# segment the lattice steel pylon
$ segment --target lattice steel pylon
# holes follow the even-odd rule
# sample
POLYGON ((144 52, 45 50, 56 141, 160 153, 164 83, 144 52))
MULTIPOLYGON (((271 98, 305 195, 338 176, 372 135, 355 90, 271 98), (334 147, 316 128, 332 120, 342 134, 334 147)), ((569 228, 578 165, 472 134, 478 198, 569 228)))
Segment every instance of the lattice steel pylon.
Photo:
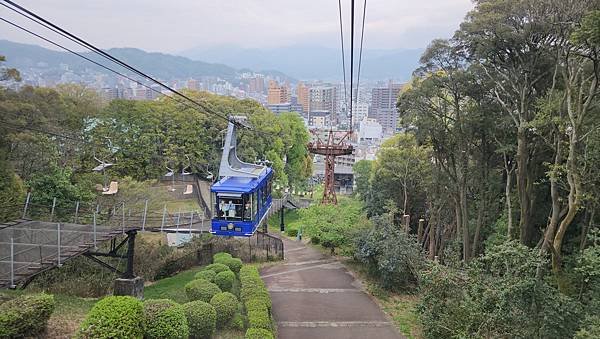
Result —
POLYGON ((308 148, 311 153, 325 156, 325 177, 323 197, 321 203, 324 204, 337 204, 337 199, 335 189, 335 160, 336 156, 349 155, 353 153, 353 146, 343 141, 353 133, 350 131, 345 131, 343 135, 338 142, 335 139, 335 134, 336 132, 330 129, 328 133, 327 142, 323 142, 316 133, 312 133, 317 136, 316 141, 308 143, 308 148))

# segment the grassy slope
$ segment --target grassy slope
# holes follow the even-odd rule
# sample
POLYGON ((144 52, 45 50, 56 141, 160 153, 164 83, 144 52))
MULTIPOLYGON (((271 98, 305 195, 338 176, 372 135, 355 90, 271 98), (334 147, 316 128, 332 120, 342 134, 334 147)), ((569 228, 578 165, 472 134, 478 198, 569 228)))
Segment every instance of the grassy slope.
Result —
POLYGON ((164 298, 172 300, 179 303, 184 303, 188 301, 184 290, 185 283, 186 284, 194 279, 194 275, 201 269, 200 268, 194 268, 181 272, 174 276, 156 281, 151 285, 144 288, 144 297, 147 299, 160 299, 164 298))

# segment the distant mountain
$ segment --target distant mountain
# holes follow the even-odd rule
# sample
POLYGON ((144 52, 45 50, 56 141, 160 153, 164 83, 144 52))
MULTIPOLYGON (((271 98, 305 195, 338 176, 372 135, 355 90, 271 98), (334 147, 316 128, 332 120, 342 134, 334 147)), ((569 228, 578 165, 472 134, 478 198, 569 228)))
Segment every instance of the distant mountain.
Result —
MULTIPOLYGON (((165 80, 196 78, 203 76, 216 76, 230 81, 234 79, 241 73, 248 70, 238 70, 230 66, 218 63, 210 63, 162 53, 146 52, 142 50, 133 48, 113 48, 106 51, 112 55, 152 76, 165 80)), ((35 45, 22 44, 0 39, 0 55, 6 56, 8 66, 23 70, 33 69, 40 70, 45 74, 58 74, 66 68, 76 74, 81 74, 90 70, 101 73, 111 74, 110 72, 83 59, 70 53, 51 50, 35 45)), ((90 52, 83 52, 82 54, 95 61, 100 61, 114 69, 130 74, 113 64, 90 52)), ((261 71, 261 73, 280 77, 284 79, 294 80, 281 72, 275 71, 261 71)))
MULTIPOLYGON (((342 80, 341 50, 337 48, 331 48, 298 45, 287 47, 264 49, 246 49, 230 46, 226 46, 207 48, 198 47, 179 53, 194 60, 202 60, 210 62, 221 62, 239 68, 264 69, 276 69, 299 79, 342 80)), ((393 50, 364 50, 361 74, 361 79, 376 80, 395 79, 403 81, 409 80, 413 72, 418 66, 419 58, 425 49, 397 49, 393 50)), ((349 73, 349 61, 347 56, 346 66, 349 73)), ((358 51, 354 56, 358 60, 358 51)))

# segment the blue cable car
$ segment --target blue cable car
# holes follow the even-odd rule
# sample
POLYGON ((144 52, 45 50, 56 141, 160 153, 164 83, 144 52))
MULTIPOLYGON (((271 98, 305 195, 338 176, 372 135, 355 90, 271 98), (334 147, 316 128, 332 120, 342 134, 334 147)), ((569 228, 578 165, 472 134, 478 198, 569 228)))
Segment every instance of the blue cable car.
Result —
POLYGON ((228 126, 227 135, 224 143, 222 159, 220 164, 219 175, 220 180, 211 186, 212 208, 211 233, 220 236, 239 236, 248 237, 253 235, 257 229, 265 220, 272 203, 271 191, 274 172, 271 167, 255 164, 245 163, 238 159, 236 148, 236 131, 237 125, 245 121, 246 117, 233 117, 228 126))

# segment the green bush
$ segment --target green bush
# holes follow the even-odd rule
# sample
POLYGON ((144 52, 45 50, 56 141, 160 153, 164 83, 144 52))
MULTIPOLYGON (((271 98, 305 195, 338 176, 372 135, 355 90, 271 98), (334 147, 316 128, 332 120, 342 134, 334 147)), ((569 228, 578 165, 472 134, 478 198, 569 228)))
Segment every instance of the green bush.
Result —
POLYGON ((274 337, 271 331, 265 329, 259 328, 249 328, 246 332, 244 339, 273 339, 274 337))
POLYGON ((145 326, 145 338, 151 339, 154 338, 178 338, 187 339, 189 335, 189 329, 185 312, 182 306, 169 299, 151 299, 144 302, 145 326))
POLYGON ((78 337, 85 338, 142 338, 144 333, 144 311, 142 302, 130 296, 109 296, 97 302, 89 313, 79 329, 78 337))
POLYGON ((291 237, 297 237, 298 235, 298 229, 296 229, 288 228, 286 231, 287 235, 291 237))
POLYGON ((390 223, 387 218, 379 217, 374 217, 373 222, 376 226, 365 232, 359 234, 356 242, 355 257, 360 261, 366 265, 370 274, 377 279, 384 288, 391 290, 405 290, 413 288, 417 285, 418 279, 418 273, 422 269, 424 261, 417 243, 413 237, 408 235, 400 228, 390 223))
POLYGON ((196 279, 203 279, 210 282, 214 282, 214 277, 215 279, 216 273, 212 270, 204 270, 199 272, 193 277, 196 279))
POLYGON ((581 328, 576 332, 575 339, 587 339, 600 338, 600 316, 587 316, 582 322, 581 328))
POLYGON ((235 278, 235 274, 231 271, 227 270, 229 271, 224 271, 217 274, 214 279, 214 283, 219 286, 219 288, 223 291, 231 291, 235 278))
POLYGON ((229 328, 234 329, 241 330, 245 329, 245 321, 244 317, 238 309, 230 321, 228 325, 229 328))
POLYGON ((214 333, 216 326, 216 312, 214 307, 206 302, 198 300, 184 304, 183 306, 187 319, 190 331, 190 336, 196 338, 209 338, 214 333))
POLYGON ((219 252, 213 255, 213 263, 221 263, 225 264, 222 261, 233 258, 232 257, 232 255, 228 253, 224 252, 219 252))
POLYGON ((420 275, 421 299, 418 308, 425 338, 475 337, 492 338, 572 338, 578 328, 581 317, 581 307, 576 301, 561 293, 547 281, 535 279, 538 266, 548 264, 538 250, 526 247, 515 241, 508 241, 503 244, 486 249, 485 255, 473 260, 465 270, 434 264, 420 275), (556 324, 556 319, 560 319, 560 326, 556 324))
POLYGON ((45 328, 50 317, 55 307, 54 299, 52 295, 42 293, 42 294, 20 296, 16 298, 0 304, 0 338, 10 338, 35 336, 45 328))
POLYGON ((241 259, 237 258, 228 258, 230 259, 223 260, 222 263, 229 267, 229 269, 235 273, 239 273, 240 270, 243 265, 243 263, 241 259))
POLYGON ((224 264, 220 263, 214 263, 205 267, 204 270, 211 270, 215 272, 217 274, 224 271, 230 270, 229 267, 224 264))
POLYGON ((211 298, 216 294, 221 292, 220 288, 215 284, 202 279, 197 279, 188 283, 184 286, 185 292, 189 300, 192 301, 200 300, 206 302, 210 302, 211 298))
POLYGON ((260 328, 270 330, 272 325, 269 312, 267 306, 263 301, 259 300, 251 300, 246 303, 246 308, 248 319, 248 323, 250 328, 260 328))
POLYGON ((221 328, 225 326, 234 316, 238 308, 239 303, 236 296, 228 292, 221 292, 212 297, 210 304, 215 308, 217 316, 216 323, 217 327, 221 328))
POLYGON ((257 299, 263 302, 269 310, 271 307, 271 301, 270 296, 267 289, 259 275, 258 268, 251 266, 243 266, 240 272, 241 291, 240 294, 241 300, 245 303, 253 299, 257 299))

